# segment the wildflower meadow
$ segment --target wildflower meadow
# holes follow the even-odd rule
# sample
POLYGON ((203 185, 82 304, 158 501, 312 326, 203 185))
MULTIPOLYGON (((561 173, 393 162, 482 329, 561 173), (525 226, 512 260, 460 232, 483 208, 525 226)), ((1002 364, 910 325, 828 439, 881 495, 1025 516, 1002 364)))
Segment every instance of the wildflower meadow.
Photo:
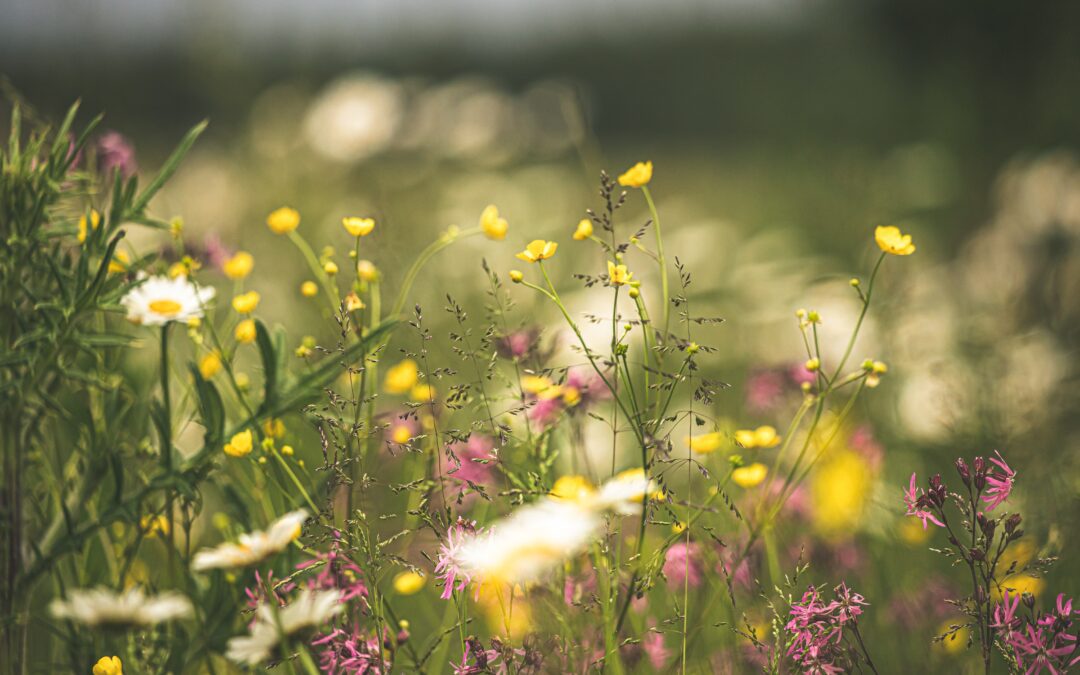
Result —
POLYGON ((1055 222, 1057 256, 1076 256, 1080 166, 1061 157, 1026 158, 1002 170, 988 223, 961 256, 946 259, 939 236, 916 218, 877 213, 844 232, 848 256, 803 258, 806 239, 769 236, 746 242, 720 224, 698 225, 686 203, 708 199, 708 187, 644 151, 594 172, 484 165, 485 182, 468 183, 450 167, 417 178, 406 160, 388 157, 382 173, 303 172, 301 157, 277 174, 195 123, 162 153, 136 152, 145 139, 115 131, 78 103, 56 118, 15 101, 0 154, 0 523, 0 664, 4 672, 122 674, 328 673, 1080 673, 1075 436, 1075 264, 1052 278, 1017 276, 1019 256, 1034 255, 1037 223, 1055 222), (354 183, 383 197, 349 199, 354 183), (246 207, 229 206, 228 191, 246 193, 246 207), (454 219, 440 220, 452 192, 454 219))

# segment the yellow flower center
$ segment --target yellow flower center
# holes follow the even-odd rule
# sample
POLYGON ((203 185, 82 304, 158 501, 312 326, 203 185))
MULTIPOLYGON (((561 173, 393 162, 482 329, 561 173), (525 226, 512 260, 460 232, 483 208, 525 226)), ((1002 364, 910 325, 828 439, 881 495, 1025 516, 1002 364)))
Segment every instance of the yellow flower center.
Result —
POLYGON ((175 316, 181 311, 182 305, 174 300, 164 299, 151 301, 148 308, 155 313, 164 316, 175 316))

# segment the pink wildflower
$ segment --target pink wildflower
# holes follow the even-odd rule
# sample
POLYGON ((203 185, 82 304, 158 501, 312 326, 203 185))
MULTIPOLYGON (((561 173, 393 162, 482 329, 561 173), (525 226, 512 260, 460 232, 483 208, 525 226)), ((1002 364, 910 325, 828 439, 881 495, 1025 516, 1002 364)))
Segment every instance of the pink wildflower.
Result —
POLYGON ((911 477, 908 489, 904 491, 904 500, 907 507, 906 515, 916 517, 921 519, 925 531, 928 521, 940 527, 944 527, 944 523, 939 520, 933 513, 927 510, 927 504, 921 489, 916 487, 917 477, 914 472, 911 477))
POLYGON ((665 560, 662 570, 664 575, 667 579, 669 588, 682 588, 687 582, 692 589, 698 587, 703 579, 700 544, 691 542, 688 547, 685 542, 680 541, 669 547, 665 554, 665 560))
POLYGON ((987 505, 988 512, 1007 500, 1011 492, 1016 474, 1005 462, 999 453, 995 451, 997 458, 990 458, 990 462, 997 466, 997 470, 990 470, 986 475, 987 491, 981 498, 987 505))
POLYGON ((443 580, 444 589, 440 597, 445 600, 451 598, 453 592, 464 590, 471 581, 471 576, 461 565, 457 558, 458 552, 462 544, 471 539, 477 532, 475 521, 466 521, 459 517, 457 522, 448 529, 445 542, 441 545, 437 563, 435 569, 435 574, 443 580))

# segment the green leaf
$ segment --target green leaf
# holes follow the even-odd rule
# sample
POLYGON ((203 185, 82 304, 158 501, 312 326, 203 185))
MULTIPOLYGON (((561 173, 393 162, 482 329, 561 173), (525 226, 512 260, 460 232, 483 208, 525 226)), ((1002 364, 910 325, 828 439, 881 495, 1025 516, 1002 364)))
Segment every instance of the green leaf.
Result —
POLYGON ((204 379, 196 365, 192 363, 190 370, 194 379, 200 414, 205 429, 204 444, 207 448, 215 449, 223 443, 224 435, 225 412, 221 396, 214 384, 204 379))
POLYGON ((389 320, 381 323, 373 329, 358 342, 350 346, 342 353, 328 356, 321 361, 308 373, 297 381, 287 392, 282 394, 280 403, 274 412, 274 416, 297 409, 316 396, 339 374, 342 362, 353 362, 364 358, 371 350, 377 344, 396 327, 397 321, 389 320))
POLYGON ((278 357, 275 351, 272 339, 264 323, 257 318, 255 322, 256 330, 256 341, 262 362, 264 373, 264 397, 258 412, 263 413, 274 408, 276 401, 278 378, 278 357))
POLYGON ((141 214, 153 197, 176 171, 184 157, 208 125, 208 120, 203 120, 188 131, 177 147, 167 160, 157 175, 133 203, 131 208, 134 214, 141 214))

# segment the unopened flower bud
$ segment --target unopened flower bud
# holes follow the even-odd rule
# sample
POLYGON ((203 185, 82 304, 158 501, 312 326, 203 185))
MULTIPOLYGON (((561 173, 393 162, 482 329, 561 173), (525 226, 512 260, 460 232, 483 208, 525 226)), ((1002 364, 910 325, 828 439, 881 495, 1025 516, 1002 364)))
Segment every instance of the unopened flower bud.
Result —
POLYGON ((819 370, 821 365, 819 358, 811 358, 805 362, 805 369, 811 372, 815 372, 819 370))
POLYGON ((983 551, 978 546, 970 550, 970 554, 972 559, 978 561, 982 561, 985 559, 985 555, 983 551))
POLYGON ((849 282, 852 287, 859 287, 861 283, 859 279, 857 278, 851 278, 849 282))
POLYGON ((523 273, 518 270, 511 270, 509 273, 509 277, 513 283, 521 283, 523 280, 523 273))
POLYGON ((807 315, 807 320, 812 323, 821 323, 821 318, 819 313, 815 310, 810 310, 807 315))
POLYGON ((338 272, 338 267, 335 262, 331 261, 327 261, 323 266, 323 270, 327 275, 332 276, 336 275, 338 272))
POLYGON ((1022 601, 1026 607, 1030 610, 1034 608, 1035 603, 1035 599, 1034 595, 1029 592, 1025 591, 1022 595, 1022 601))
POLYGON ((957 458, 955 464, 957 471, 965 485, 966 486, 970 486, 971 482, 971 475, 970 470, 963 458, 957 458))
POLYGON ((1005 529, 1006 533, 1011 535, 1016 531, 1022 520, 1022 516, 1018 513, 1013 513, 1005 522, 1005 529))
POLYGON ((801 319, 805 319, 807 315, 807 310, 802 308, 801 308, 797 310, 796 310, 795 314, 797 318, 801 319))
POLYGON ((631 287, 628 292, 630 299, 637 299, 640 295, 640 291, 636 287, 631 287))

